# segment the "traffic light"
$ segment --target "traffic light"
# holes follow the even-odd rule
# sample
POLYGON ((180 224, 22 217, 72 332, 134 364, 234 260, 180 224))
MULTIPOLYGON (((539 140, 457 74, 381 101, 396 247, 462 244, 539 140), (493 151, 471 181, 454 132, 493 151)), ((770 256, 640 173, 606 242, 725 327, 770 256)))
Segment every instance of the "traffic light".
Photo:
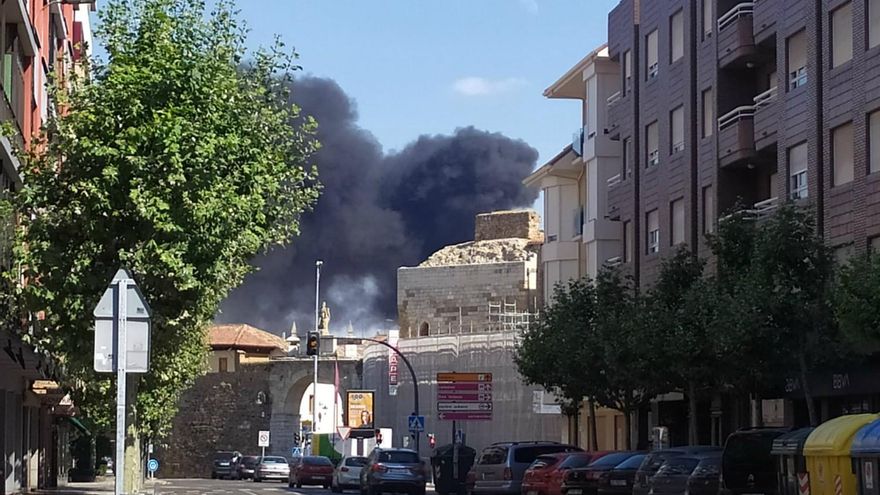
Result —
POLYGON ((434 434, 432 433, 430 433, 427 435, 428 437, 430 448, 434 449, 436 445, 436 438, 434 434))
POLYGON ((301 441, 301 436, 299 433, 295 433, 294 438, 295 443, 296 445, 300 445, 301 441))
POLYGON ((375 437, 377 445, 381 445, 382 443, 382 434, 381 430, 377 429, 375 431, 375 437))
POLYGON ((310 331, 307 337, 307 356, 315 356, 319 355, 320 338, 318 332, 310 331))

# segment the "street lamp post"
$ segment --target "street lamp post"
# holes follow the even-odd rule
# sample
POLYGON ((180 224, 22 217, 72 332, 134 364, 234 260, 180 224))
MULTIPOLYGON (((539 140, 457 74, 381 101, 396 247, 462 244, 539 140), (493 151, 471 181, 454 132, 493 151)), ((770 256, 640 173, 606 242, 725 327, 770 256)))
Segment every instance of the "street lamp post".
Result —
MULTIPOLYGON (((312 416, 312 437, 309 450, 313 454, 315 435, 317 428, 318 376, 318 352, 313 357, 313 385, 312 416)), ((320 340, 319 327, 319 305, 320 283, 320 273, 323 262, 320 260, 316 260, 316 285, 315 308, 315 332, 320 340)))

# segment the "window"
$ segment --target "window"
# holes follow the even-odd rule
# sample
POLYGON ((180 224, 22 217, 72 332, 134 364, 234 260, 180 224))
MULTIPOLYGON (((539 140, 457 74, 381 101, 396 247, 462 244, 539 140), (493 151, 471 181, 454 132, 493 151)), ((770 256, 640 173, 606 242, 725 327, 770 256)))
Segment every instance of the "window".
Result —
POLYGON ((833 249, 833 253, 834 259, 837 265, 840 266, 847 264, 854 253, 854 247, 852 243, 838 246, 833 249))
POLYGON ((852 2, 843 5, 831 12, 831 57, 832 67, 837 67, 851 60, 853 55, 853 36, 852 27, 853 23, 852 12, 852 2))
POLYGON ((650 254, 659 252, 660 240, 659 222, 658 211, 656 209, 647 213, 646 218, 646 243, 647 253, 650 254))
POLYGON ((702 0, 702 12, 703 34, 703 39, 710 37, 713 31, 715 23, 712 9, 712 5, 714 2, 714 0, 702 0))
POLYGON ((868 148, 869 158, 869 173, 872 173, 880 171, 880 110, 870 113, 868 119, 868 128, 869 144, 868 148))
POLYGON ((673 154, 684 150, 685 145, 684 130, 684 117, 683 106, 679 106, 672 111, 670 115, 671 127, 670 131, 671 145, 671 153, 673 154))
POLYGON ((715 117, 714 96, 712 88, 702 91, 702 137, 705 138, 713 135, 715 123, 715 117))
POLYGON ((788 161, 790 181, 790 190, 791 200, 803 199, 808 197, 807 168, 807 143, 805 142, 788 149, 788 161))
POLYGON ((788 38, 787 43, 787 57, 789 84, 789 91, 805 85, 807 81, 806 63, 807 59, 806 50, 806 42, 807 44, 805 29, 788 38))
POLYGON ((646 149, 646 167, 654 166, 659 164, 659 146, 658 125, 656 121, 646 126, 646 140, 647 144, 646 149))
POLYGON ((832 185, 835 186, 851 182, 854 176, 853 141, 853 126, 851 122, 840 126, 832 130, 832 185))
POLYGON ((880 0, 867 0, 867 26, 868 48, 872 48, 880 45, 880 0))
POLYGON ((676 245, 685 242, 685 213, 684 202, 681 197, 670 204, 671 242, 672 245, 676 245))
POLYGON ((624 179, 628 178, 631 174, 631 165, 630 161, 632 141, 630 137, 622 139, 622 165, 621 178, 624 179))
POLYGON ((657 76, 659 71, 658 60, 658 33, 656 29, 647 35, 646 46, 646 50, 647 54, 646 59, 646 77, 649 81, 657 76))
POLYGON ((626 263, 633 261, 633 226, 631 221, 625 221, 623 224, 623 262, 626 263))
POLYGON ((868 239, 868 249, 871 254, 880 254, 880 236, 875 236, 868 239))
POLYGON ((624 78, 623 93, 624 95, 628 93, 632 90, 632 54, 630 50, 626 50, 623 55, 624 65, 624 78))
POLYGON ((703 217, 703 233, 713 233, 715 230, 715 211, 714 192, 712 186, 705 186, 702 191, 703 217))
POLYGON ((219 372, 224 372, 222 373, 228 372, 228 358, 222 357, 218 359, 218 368, 219 372))
POLYGON ((674 63, 683 57, 684 53, 684 23, 682 10, 678 10, 670 19, 670 63, 674 63))

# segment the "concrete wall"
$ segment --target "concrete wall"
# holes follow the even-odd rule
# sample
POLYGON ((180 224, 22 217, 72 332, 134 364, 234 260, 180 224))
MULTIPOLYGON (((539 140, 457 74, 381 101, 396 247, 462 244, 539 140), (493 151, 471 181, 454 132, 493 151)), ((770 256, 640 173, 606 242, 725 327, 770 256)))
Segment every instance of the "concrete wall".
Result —
MULTIPOLYGON (((480 449, 493 442, 513 440, 561 440, 565 420, 559 415, 540 415, 533 412, 533 392, 541 388, 524 386, 513 364, 514 332, 455 335, 399 340, 399 349, 411 362, 419 380, 420 413, 426 416, 426 433, 436 433, 438 445, 450 443, 453 423, 437 419, 436 402, 436 372, 493 372, 494 420, 458 424, 466 434, 468 445, 480 449)), ((388 395, 387 349, 374 345, 365 349, 364 366, 364 387, 376 390, 376 410, 377 426, 394 428, 394 446, 402 446, 407 429, 406 418, 413 410, 413 386, 408 370, 401 364, 398 392, 394 397, 388 395)), ((422 436, 422 455, 429 455, 426 437, 422 436)))
POLYGON ((398 269, 398 314, 401 337, 419 336, 426 327, 430 335, 458 333, 460 325, 463 332, 486 331, 489 320, 489 303, 516 303, 518 311, 534 310, 536 299, 540 297, 537 288, 537 256, 533 255, 529 261, 434 267, 406 267, 398 269))
POLYGON ((237 363, 237 351, 233 350, 222 350, 224 351, 214 350, 209 355, 209 372, 214 373, 220 372, 220 359, 226 359, 227 365, 227 372, 235 372, 237 363))
POLYGON ((498 239, 515 238, 527 239, 539 242, 543 237, 540 230, 540 216, 533 210, 513 210, 511 211, 500 211, 481 214, 477 215, 475 221, 475 241, 498 239))

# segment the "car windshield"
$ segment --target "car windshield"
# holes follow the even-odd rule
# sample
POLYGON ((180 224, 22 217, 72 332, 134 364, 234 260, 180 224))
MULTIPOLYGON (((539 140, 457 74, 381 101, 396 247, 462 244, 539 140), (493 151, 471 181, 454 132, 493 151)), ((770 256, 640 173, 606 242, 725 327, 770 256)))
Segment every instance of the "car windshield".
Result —
POLYGON ((690 475, 694 470, 699 462, 698 460, 693 458, 679 457, 668 460, 660 469, 655 476, 657 477, 684 475, 690 475))
POLYGON ((612 467, 616 466, 633 455, 634 454, 628 453, 614 453, 601 457, 595 461, 589 464, 589 467, 612 467))
POLYGON ((684 454, 679 451, 667 451, 665 452, 659 452, 647 455, 638 471, 649 473, 656 473, 667 460, 684 454))
POLYGON ((537 446, 531 446, 516 448, 514 451, 514 462, 520 464, 530 464, 535 461, 535 459, 542 455, 563 452, 569 452, 577 449, 566 445, 539 445, 537 446))
POLYGON ((385 451, 378 454, 377 461, 382 462, 404 464, 416 464, 420 462, 418 455, 414 452, 402 451, 385 451))
POLYGON ((287 464, 287 460, 285 458, 281 457, 264 457, 260 460, 262 464, 287 464))
POLYGON ((642 454, 638 454, 631 457, 627 459, 615 467, 615 469, 628 470, 635 470, 639 468, 641 464, 645 459, 646 455, 642 454))
POLYGON ((484 449, 477 464, 486 465, 490 465, 505 464, 508 454, 508 448, 500 446, 492 446, 484 449))
POLYGON ((559 458, 555 456, 538 456, 529 468, 535 469, 539 469, 554 466, 559 460, 559 458))
POLYGON ((572 469, 576 469, 585 467, 589 464, 592 459, 591 455, 579 454, 574 454, 569 456, 560 464, 560 468, 572 469))
POLYGON ((363 457, 351 457, 345 459, 344 465, 351 467, 362 467, 366 465, 367 459, 363 457))
POLYGON ((329 465, 333 465, 329 458, 321 456, 313 456, 311 457, 305 457, 302 463, 309 465, 319 465, 317 466, 325 465, 323 466, 329 465))
POLYGON ((234 456, 235 455, 231 452, 217 452, 219 453, 215 453, 214 458, 216 460, 231 460, 234 456))
POLYGON ((720 458, 711 458, 707 459, 703 459, 692 473, 692 476, 699 477, 716 477, 720 475, 720 458))

